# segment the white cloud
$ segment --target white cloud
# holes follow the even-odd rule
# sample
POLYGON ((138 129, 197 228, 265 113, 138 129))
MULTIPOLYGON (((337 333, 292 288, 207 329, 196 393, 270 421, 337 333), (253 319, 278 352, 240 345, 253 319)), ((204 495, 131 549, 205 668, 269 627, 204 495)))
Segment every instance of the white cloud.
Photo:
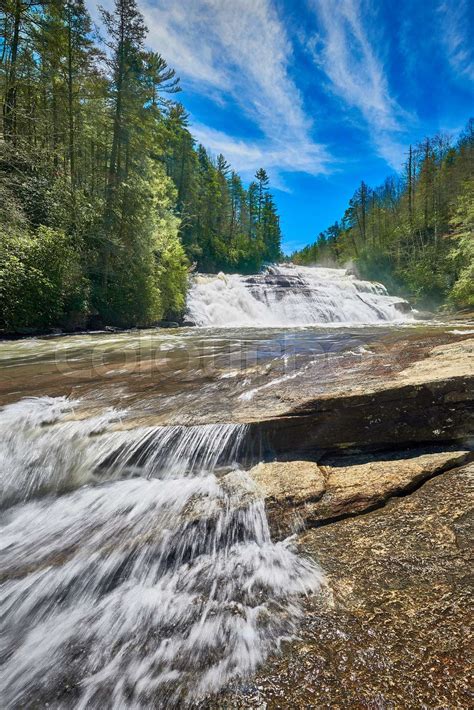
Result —
POLYGON ((246 178, 251 178, 257 166, 262 166, 272 174, 272 186, 283 191, 288 191, 288 187, 280 175, 281 172, 293 172, 298 171, 311 174, 322 174, 328 172, 319 147, 309 143, 302 149, 301 143, 289 144, 275 140, 258 140, 252 141, 240 139, 223 132, 198 123, 192 122, 192 132, 198 142, 204 145, 214 154, 223 153, 234 169, 246 178))
POLYGON ((279 171, 303 171, 314 175, 327 172, 330 158, 324 146, 315 142, 312 137, 312 123, 305 113, 302 97, 290 74, 292 47, 271 0, 142 0, 140 5, 149 29, 148 45, 161 53, 182 78, 184 87, 189 86, 216 101, 228 100, 230 105, 237 104, 254 126, 258 137, 250 141, 220 132, 201 126, 192 128, 199 140, 215 152, 223 152, 239 170, 250 172, 261 166, 270 170, 276 178, 279 171))
POLYGON ((449 62, 457 74, 474 81, 474 70, 473 19, 474 13, 470 0, 457 0, 457 2, 440 2, 437 9, 440 23, 440 35, 446 50, 449 62))
POLYGON ((382 63, 376 54, 366 34, 366 25, 363 20, 360 0, 313 0, 320 24, 321 34, 311 49, 318 65, 325 73, 330 81, 332 91, 346 102, 349 106, 358 110, 362 116, 379 154, 394 168, 399 168, 403 148, 396 139, 396 134, 403 130, 403 121, 408 116, 390 94, 382 63))

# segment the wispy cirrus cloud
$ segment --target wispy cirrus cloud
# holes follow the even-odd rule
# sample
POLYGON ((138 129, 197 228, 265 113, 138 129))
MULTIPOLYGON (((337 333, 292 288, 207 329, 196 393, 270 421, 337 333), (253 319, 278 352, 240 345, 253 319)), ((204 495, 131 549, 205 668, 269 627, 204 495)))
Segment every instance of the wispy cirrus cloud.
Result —
POLYGON ((163 55, 182 77, 185 85, 197 88, 202 95, 208 92, 212 99, 236 104, 255 128, 256 138, 252 139, 236 137, 235 131, 228 133, 203 126, 193 127, 198 139, 214 151, 222 151, 241 171, 250 172, 262 165, 276 173, 280 171, 302 171, 315 175, 327 172, 330 157, 325 147, 312 138, 312 122, 305 112, 303 98, 290 74, 292 47, 272 0, 183 0, 179 3, 169 0, 149 0, 141 4, 150 33, 148 43, 163 55))
POLYGON ((314 148, 310 145, 304 145, 300 142, 287 144, 283 141, 273 140, 266 138, 262 140, 255 140, 243 139, 199 123, 193 122, 192 127, 192 132, 198 142, 204 145, 214 154, 222 152, 235 170, 246 177, 253 175, 257 166, 262 166, 272 174, 272 185, 280 190, 290 191, 280 173, 286 172, 290 173, 297 171, 312 175, 328 173, 328 169, 325 162, 321 163, 320 151, 318 147, 314 148))
POLYGON ((323 70, 330 82, 330 89, 350 107, 358 110, 378 152, 394 169, 399 167, 403 148, 397 138, 404 128, 404 122, 409 117, 391 94, 383 64, 369 38, 367 33, 370 26, 368 18, 363 16, 363 6, 360 0, 313 0, 313 7, 317 14, 320 32, 312 48, 312 53, 319 68, 323 70))
POLYGON ((436 7, 440 26, 440 37, 445 48, 448 60, 455 73, 474 82, 474 6, 471 0, 459 0, 455 3, 444 0, 436 7))

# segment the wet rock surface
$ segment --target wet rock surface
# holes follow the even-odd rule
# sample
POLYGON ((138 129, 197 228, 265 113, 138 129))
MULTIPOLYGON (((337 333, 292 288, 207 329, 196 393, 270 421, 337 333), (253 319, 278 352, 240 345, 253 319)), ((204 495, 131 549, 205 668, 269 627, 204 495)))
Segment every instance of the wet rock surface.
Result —
POLYGON ((299 639, 283 644, 281 655, 273 657, 252 680, 234 686, 202 706, 208 708, 361 708, 374 709, 467 708, 473 706, 469 686, 470 668, 470 621, 472 614, 471 546, 473 517, 472 498, 474 467, 472 463, 437 476, 406 497, 391 500, 385 507, 367 514, 309 530, 298 537, 301 551, 320 562, 327 575, 327 587, 322 594, 306 599, 305 619, 299 639))
POLYGON ((406 453, 397 452, 354 456, 342 458, 327 458, 323 465, 305 461, 277 462, 255 466, 249 473, 265 500, 270 525, 274 537, 279 538, 288 536, 302 527, 326 524, 340 518, 359 514, 385 504, 391 497, 401 495, 411 490, 424 481, 446 470, 462 464, 471 456, 469 450, 431 451, 417 449, 406 453))
POLYGON ((323 473, 316 463, 305 461, 261 463, 251 469, 250 475, 260 488, 268 504, 280 504, 286 506, 297 507, 304 504, 319 500, 325 492, 326 485, 323 473))
POLYGON ((382 378, 379 373, 358 372, 357 384, 349 387, 344 383, 314 397, 307 390, 305 395, 300 391, 300 401, 286 412, 272 418, 255 422, 251 425, 253 437, 262 439, 267 450, 278 455, 291 453, 295 458, 307 452, 324 452, 329 450, 363 447, 413 446, 421 442, 463 441, 470 438, 474 429, 474 338, 469 338, 462 341, 442 345, 431 349, 422 357, 389 377, 382 378))

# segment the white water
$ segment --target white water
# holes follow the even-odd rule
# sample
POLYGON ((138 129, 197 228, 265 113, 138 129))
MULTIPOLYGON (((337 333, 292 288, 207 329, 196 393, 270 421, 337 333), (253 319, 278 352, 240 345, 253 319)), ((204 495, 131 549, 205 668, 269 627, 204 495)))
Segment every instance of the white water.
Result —
POLYGON ((0 411, 0 620, 2 625, 0 682, 2 707, 161 708, 181 706, 251 672, 295 630, 301 614, 300 596, 318 590, 322 577, 317 565, 296 555, 290 542, 272 543, 262 502, 246 473, 233 464, 245 443, 246 426, 229 424, 187 427, 141 427, 128 431, 120 428, 121 413, 113 410, 80 421, 71 418, 76 403, 65 398, 25 399, 0 411))
MULTIPOLYGON (((246 426, 228 423, 187 426, 130 426, 164 412, 181 414, 175 421, 196 421, 195 417, 208 413, 223 420, 234 404, 299 374, 323 353, 337 353, 351 336, 296 335, 291 330, 266 332, 260 339, 246 331, 228 337, 199 330, 196 343, 189 334, 151 337, 139 351, 138 368, 124 368, 119 355, 138 345, 133 334, 52 341, 31 340, 5 346, 3 360, 11 391, 25 392, 24 381, 40 393, 63 382, 62 392, 70 391, 82 374, 99 389, 88 400, 62 396, 21 399, 0 409, 0 705, 9 710, 26 707, 75 708, 179 708, 252 673, 279 644, 298 630, 304 595, 318 591, 323 575, 315 563, 298 555, 290 541, 272 542, 263 502, 249 476, 237 465, 244 460, 249 438, 246 426), (77 377, 61 366, 61 353, 70 349, 77 377), (129 412, 111 405, 121 392, 129 412), (291 356, 296 367, 288 373, 285 362, 291 356), (147 366, 151 361, 157 365, 155 375, 147 366), (99 359, 90 353, 97 346, 99 359), (104 366, 94 370, 96 360, 104 366)), ((316 324, 377 324, 403 320, 396 303, 381 285, 358 281, 341 270, 280 266, 254 277, 226 276, 196 277, 188 302, 190 317, 202 326, 288 327, 316 324)))
POLYGON ((358 280, 344 270, 318 267, 298 267, 291 265, 273 266, 265 273, 256 277, 220 274, 216 276, 196 275, 188 299, 188 317, 199 326, 234 327, 258 326, 263 327, 290 327, 317 324, 370 324, 401 321, 408 319, 396 307, 403 299, 390 296, 382 284, 358 280))

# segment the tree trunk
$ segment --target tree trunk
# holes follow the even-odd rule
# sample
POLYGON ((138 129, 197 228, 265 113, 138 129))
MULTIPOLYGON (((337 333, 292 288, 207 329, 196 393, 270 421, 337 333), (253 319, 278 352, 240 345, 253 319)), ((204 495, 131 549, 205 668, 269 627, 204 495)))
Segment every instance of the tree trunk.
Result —
POLYGON ((4 140, 15 142, 15 120, 17 92, 16 77, 16 68, 18 52, 21 17, 23 8, 20 0, 16 0, 14 18, 13 35, 11 48, 10 65, 7 80, 7 85, 3 107, 3 124, 4 140))
POLYGON ((76 184, 75 175, 75 157, 74 134, 73 96, 73 55, 72 42, 71 9, 69 5, 68 10, 68 68, 67 72, 68 90, 68 117, 69 139, 69 162, 71 185, 73 192, 76 184))

